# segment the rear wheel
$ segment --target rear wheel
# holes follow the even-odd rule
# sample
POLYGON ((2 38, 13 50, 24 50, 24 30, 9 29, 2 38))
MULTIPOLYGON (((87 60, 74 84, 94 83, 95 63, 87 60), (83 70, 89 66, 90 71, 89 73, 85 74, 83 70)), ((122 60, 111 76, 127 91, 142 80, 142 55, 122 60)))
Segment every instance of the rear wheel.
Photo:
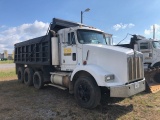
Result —
POLYGON ((158 83, 160 83, 160 73, 158 72, 156 73, 155 73, 154 77, 154 81, 158 83))
POLYGON ((18 78, 18 82, 23 83, 24 81, 24 68, 23 67, 19 67, 18 70, 17 76, 18 78))
POLYGON ((28 86, 34 85, 33 84, 33 70, 30 68, 26 68, 24 72, 24 83, 28 86))
MULTIPOLYGON (((157 71, 153 74, 153 78, 155 82, 160 83, 160 73, 158 69, 158 71, 156 70, 157 71)), ((153 69, 154 68, 160 67, 160 63, 157 63, 153 65, 153 69)))
POLYGON ((33 78, 33 84, 36 89, 40 89, 43 88, 44 85, 43 80, 42 72, 38 71, 34 73, 33 78))
POLYGON ((78 104, 83 107, 86 108, 90 109, 95 107, 100 103, 101 95, 100 89, 94 79, 90 77, 82 77, 78 78, 75 84, 74 88, 74 92, 75 98, 78 104))

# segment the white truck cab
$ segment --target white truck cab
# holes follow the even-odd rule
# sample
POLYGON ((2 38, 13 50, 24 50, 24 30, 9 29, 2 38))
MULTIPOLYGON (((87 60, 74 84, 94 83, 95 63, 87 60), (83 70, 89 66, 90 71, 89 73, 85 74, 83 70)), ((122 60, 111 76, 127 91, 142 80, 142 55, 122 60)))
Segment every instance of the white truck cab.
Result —
POLYGON ((105 87, 109 89, 111 97, 128 97, 145 90, 145 83, 143 67, 143 56, 140 52, 136 52, 131 49, 108 45, 109 41, 110 43, 111 36, 110 34, 106 34, 102 31, 98 29, 88 27, 78 26, 79 27, 74 27, 62 29, 58 31, 59 41, 59 48, 60 66, 61 71, 67 71, 71 73, 70 81, 76 82, 77 76, 81 75, 83 76, 87 75, 87 74, 91 76, 99 87, 105 87))
POLYGON ((160 66, 160 41, 158 41, 151 39, 147 40, 149 39, 147 39, 143 40, 137 41, 138 49, 138 51, 142 52, 144 56, 144 62, 147 66, 148 67, 153 67, 160 66))
POLYGON ((85 45, 88 44, 88 45, 92 44, 99 45, 107 45, 107 42, 109 42, 110 36, 109 36, 102 31, 97 29, 79 26, 79 27, 66 28, 59 31, 58 32, 60 43, 60 50, 58 51, 61 51, 60 57, 61 57, 60 61, 61 65, 61 70, 69 71, 73 71, 77 66, 78 65, 83 65, 84 61, 88 61, 85 59, 89 59, 87 58, 90 57, 85 55, 89 54, 89 51, 85 51, 83 50, 85 45))
POLYGON ((151 39, 148 39, 140 35, 133 35, 133 37, 131 39, 130 44, 122 44, 117 46, 120 46, 127 47, 143 53, 144 59, 144 66, 145 68, 156 67, 160 66, 160 41, 155 40, 151 39))
POLYGON ((160 41, 155 40, 151 39, 148 39, 140 35, 132 35, 132 37, 129 44, 119 44, 115 46, 121 46, 121 47, 134 49, 134 50, 142 53, 143 55, 144 74, 148 90, 149 90, 153 93, 158 92, 160 89, 159 85, 160 81, 159 80, 160 74, 159 70, 160 64, 160 41))

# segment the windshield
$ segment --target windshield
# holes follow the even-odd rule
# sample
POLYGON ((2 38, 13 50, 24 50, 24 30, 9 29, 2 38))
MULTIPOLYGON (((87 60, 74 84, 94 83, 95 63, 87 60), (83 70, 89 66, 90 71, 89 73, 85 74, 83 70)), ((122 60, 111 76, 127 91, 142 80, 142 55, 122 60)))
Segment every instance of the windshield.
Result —
POLYGON ((160 41, 153 41, 153 47, 156 48, 160 49, 160 41))
POLYGON ((78 39, 79 43, 84 44, 107 44, 106 38, 104 33, 96 31, 90 30, 80 29, 77 31, 78 39))

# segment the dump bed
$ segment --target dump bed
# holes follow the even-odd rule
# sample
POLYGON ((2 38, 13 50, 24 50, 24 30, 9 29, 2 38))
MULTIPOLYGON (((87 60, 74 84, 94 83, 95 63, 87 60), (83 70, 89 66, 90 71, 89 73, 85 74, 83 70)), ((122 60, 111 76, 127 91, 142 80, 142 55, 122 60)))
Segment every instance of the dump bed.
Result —
POLYGON ((39 38, 30 39, 30 40, 15 44, 15 63, 28 64, 34 64, 49 65, 51 64, 51 60, 50 45, 51 44, 50 37, 49 35, 45 35, 47 36, 37 37, 39 38))
MULTIPOLYGON (((15 44, 15 63, 22 64, 36 64, 47 65, 51 65, 51 47, 51 38, 52 36, 50 32, 49 31, 48 35, 39 37, 22 42, 15 44)), ((54 18, 51 24, 50 25, 50 29, 55 31, 56 32, 61 29, 66 28, 73 27, 81 25, 81 24, 73 22, 60 19, 54 18)))

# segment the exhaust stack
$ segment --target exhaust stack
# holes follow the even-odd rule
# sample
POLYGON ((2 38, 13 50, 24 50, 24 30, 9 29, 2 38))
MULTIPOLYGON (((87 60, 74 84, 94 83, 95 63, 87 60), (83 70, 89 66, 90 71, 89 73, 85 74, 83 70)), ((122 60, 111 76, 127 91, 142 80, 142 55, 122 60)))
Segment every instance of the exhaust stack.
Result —
POLYGON ((153 26, 153 38, 155 41, 155 23, 153 26))

